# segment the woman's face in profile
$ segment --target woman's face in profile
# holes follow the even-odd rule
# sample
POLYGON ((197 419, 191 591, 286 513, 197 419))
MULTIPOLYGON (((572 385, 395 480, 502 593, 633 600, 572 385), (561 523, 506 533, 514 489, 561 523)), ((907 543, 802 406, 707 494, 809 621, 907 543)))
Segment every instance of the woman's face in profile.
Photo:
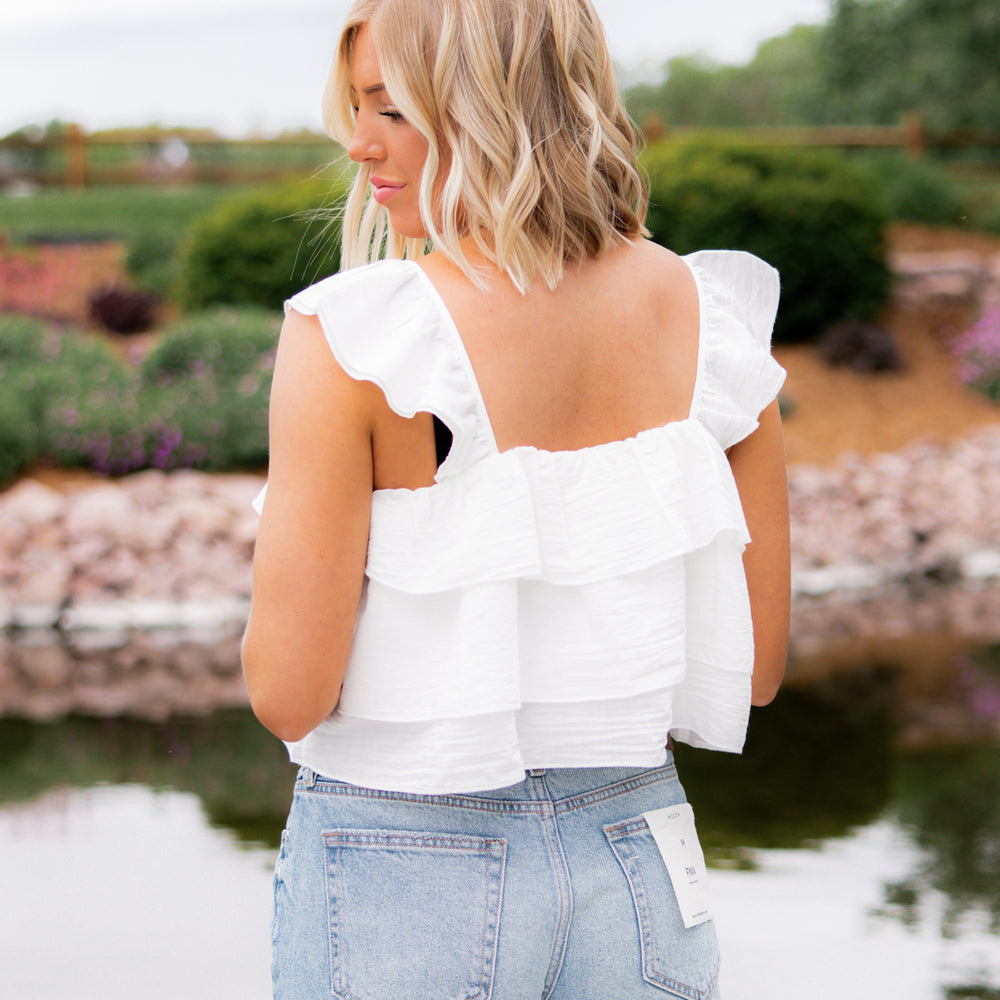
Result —
POLYGON ((355 127, 347 152, 352 160, 368 167, 376 201, 387 208, 393 229, 406 238, 423 238, 427 233, 419 211, 419 185, 429 146, 419 131, 404 118, 392 101, 384 84, 378 57, 366 24, 360 28, 355 39, 351 69, 351 89, 355 112, 355 127))

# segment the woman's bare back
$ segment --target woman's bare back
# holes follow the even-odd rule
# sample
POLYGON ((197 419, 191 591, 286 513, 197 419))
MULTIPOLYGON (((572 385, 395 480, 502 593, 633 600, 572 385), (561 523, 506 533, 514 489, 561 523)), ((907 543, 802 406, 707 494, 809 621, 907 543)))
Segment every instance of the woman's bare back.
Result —
MULTIPOLYGON (((420 262, 456 325, 472 365, 500 451, 526 445, 550 451, 575 450, 631 437, 643 430, 688 417, 697 373, 699 312, 697 287, 688 266, 677 256, 647 241, 634 241, 607 251, 600 258, 568 266, 563 280, 554 291, 539 282, 524 296, 504 277, 492 278, 486 291, 478 289, 442 254, 431 254, 420 262)), ((373 432, 376 487, 415 487, 432 483, 436 465, 428 413, 407 420, 392 413, 386 404, 373 432)))

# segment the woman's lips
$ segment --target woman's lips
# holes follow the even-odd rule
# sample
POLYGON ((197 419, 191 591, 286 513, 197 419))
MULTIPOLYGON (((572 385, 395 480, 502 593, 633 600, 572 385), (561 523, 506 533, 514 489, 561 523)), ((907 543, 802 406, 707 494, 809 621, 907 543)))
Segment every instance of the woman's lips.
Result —
POLYGON ((374 199, 381 205, 386 204, 398 190, 405 186, 403 183, 386 181, 376 177, 371 179, 374 189, 374 199))

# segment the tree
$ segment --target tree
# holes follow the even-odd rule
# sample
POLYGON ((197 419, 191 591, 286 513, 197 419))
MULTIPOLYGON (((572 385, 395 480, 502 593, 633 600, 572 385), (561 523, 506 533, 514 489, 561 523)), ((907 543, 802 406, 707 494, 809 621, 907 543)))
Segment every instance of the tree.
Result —
POLYGON ((797 124, 809 121, 821 97, 816 89, 819 44, 823 28, 819 26, 798 25, 785 35, 766 41, 760 45, 753 60, 745 66, 721 65, 702 55, 682 56, 670 59, 664 66, 664 82, 658 85, 638 85, 628 91, 626 97, 630 112, 643 127, 654 117, 666 126, 733 127, 759 125, 797 124))
POLYGON ((821 45, 821 62, 827 98, 827 118, 847 122, 896 124, 908 112, 917 111, 930 129, 945 131, 965 127, 1000 129, 1000 0, 836 0, 821 45))

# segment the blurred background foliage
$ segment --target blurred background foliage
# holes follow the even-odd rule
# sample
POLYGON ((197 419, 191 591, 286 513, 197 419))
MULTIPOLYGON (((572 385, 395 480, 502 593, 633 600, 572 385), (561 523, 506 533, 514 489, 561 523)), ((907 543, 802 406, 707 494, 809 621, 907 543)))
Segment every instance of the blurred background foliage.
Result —
POLYGON ((866 172, 838 151, 777 148, 747 145, 730 140, 704 139, 662 144, 646 151, 645 165, 650 177, 651 206, 647 224, 654 239, 681 254, 708 247, 739 248, 756 254, 780 270, 782 286, 782 304, 774 331, 775 342, 815 340, 830 325, 844 319, 866 319, 875 315, 886 299, 891 285, 883 241, 890 214, 887 191, 868 181, 866 172))
POLYGON ((764 41, 749 64, 738 66, 719 65, 699 55, 675 57, 662 66, 662 83, 633 86, 628 93, 629 107, 640 124, 654 114, 668 126, 739 127, 750 125, 898 124, 905 115, 917 112, 929 128, 946 131, 963 128, 1000 129, 1000 7, 995 0, 834 0, 828 21, 822 25, 799 25, 783 36, 764 41))
MULTIPOLYGON (((125 288, 102 288, 90 305, 89 326, 0 316, 0 485, 39 461, 118 474, 149 466, 224 469, 260 466, 266 461, 266 407, 281 304, 295 290, 339 269, 339 206, 347 183, 343 158, 323 136, 296 135, 269 142, 228 142, 189 130, 151 129, 141 140, 127 130, 99 135, 87 154, 101 170, 131 171, 132 182, 53 187, 43 177, 58 175, 59 157, 71 161, 74 126, 52 123, 6 137, 1 165, 37 158, 41 179, 30 191, 0 195, 0 261, 34 240, 115 239, 125 246, 125 288), (121 337, 152 325, 156 342, 143 362, 122 348, 121 337), (120 337, 110 344, 100 330, 120 337)), ((634 85, 625 92, 630 111, 647 133, 642 159, 651 192, 650 229, 655 239, 682 253, 708 247, 748 249, 782 272, 783 297, 774 339, 780 342, 815 342, 837 322, 876 319, 890 291, 886 238, 890 224, 901 221, 1000 232, 1000 4, 996 0, 834 0, 825 25, 801 25, 760 45, 753 59, 743 66, 718 65, 699 55, 670 58, 661 68, 659 82, 634 85), (912 125, 908 150, 853 140, 822 150, 792 133, 802 126, 890 126, 902 134, 912 125)), ((962 357, 970 371, 966 383, 995 398, 1000 369, 996 315, 982 320, 962 357)))
POLYGON ((182 467, 221 471, 265 466, 267 458, 267 404, 281 314, 258 307, 215 307, 168 324, 142 362, 135 366, 102 335, 71 328, 65 329, 18 316, 0 316, 0 486, 40 462, 63 468, 88 468, 99 473, 120 475, 146 468, 172 469, 182 467))
POLYGON ((179 305, 187 311, 215 304, 252 305, 274 308, 305 285, 339 270, 339 228, 338 207, 345 193, 344 188, 316 178, 309 182, 289 182, 227 198, 194 223, 181 250, 175 293, 179 305))

